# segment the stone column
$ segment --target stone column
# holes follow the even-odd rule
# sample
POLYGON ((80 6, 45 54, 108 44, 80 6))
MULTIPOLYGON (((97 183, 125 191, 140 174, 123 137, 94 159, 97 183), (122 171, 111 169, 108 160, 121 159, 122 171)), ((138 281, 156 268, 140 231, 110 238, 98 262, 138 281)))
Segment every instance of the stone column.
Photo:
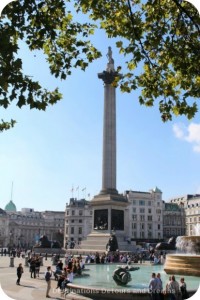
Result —
POLYGON ((98 74, 98 78, 102 79, 104 83, 104 107, 103 130, 103 150, 102 173, 102 189, 100 194, 118 194, 116 187, 116 99, 115 88, 112 84, 116 77, 121 77, 121 75, 114 70, 114 61, 112 57, 112 51, 110 47, 109 47, 107 56, 109 60, 106 71, 98 74))
POLYGON ((101 194, 117 193, 116 186, 116 102, 115 89, 112 85, 112 81, 114 80, 114 73, 105 72, 98 74, 98 77, 104 81, 104 107, 103 130, 103 150, 102 173, 102 187, 101 194))

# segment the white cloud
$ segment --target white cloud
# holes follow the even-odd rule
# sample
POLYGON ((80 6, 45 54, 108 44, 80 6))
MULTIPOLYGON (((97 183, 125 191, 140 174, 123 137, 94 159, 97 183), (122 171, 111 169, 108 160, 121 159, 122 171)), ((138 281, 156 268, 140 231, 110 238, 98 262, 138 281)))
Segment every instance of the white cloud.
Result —
POLYGON ((174 133, 177 138, 188 142, 192 144, 194 152, 199 152, 200 154, 200 123, 191 123, 187 128, 184 124, 180 123, 177 123, 173 125, 173 129, 174 133))
POLYGON ((187 129, 184 124, 180 123, 177 123, 173 125, 173 129, 175 136, 179 139, 185 139, 185 132, 187 129))

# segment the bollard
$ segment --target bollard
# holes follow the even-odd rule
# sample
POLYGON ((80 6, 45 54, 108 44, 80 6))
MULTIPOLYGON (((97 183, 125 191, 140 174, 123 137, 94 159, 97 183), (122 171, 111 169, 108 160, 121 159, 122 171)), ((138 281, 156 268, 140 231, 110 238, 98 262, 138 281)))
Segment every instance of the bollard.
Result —
POLYGON ((29 266, 28 262, 29 258, 28 256, 25 256, 25 266, 28 267, 29 266))
POLYGON ((14 267, 14 257, 12 255, 10 258, 10 265, 8 266, 13 267, 14 267))
POLYGON ((55 254, 52 258, 52 265, 57 265, 57 258, 55 254))
POLYGON ((40 266, 43 266, 43 256, 38 257, 40 258, 40 266))

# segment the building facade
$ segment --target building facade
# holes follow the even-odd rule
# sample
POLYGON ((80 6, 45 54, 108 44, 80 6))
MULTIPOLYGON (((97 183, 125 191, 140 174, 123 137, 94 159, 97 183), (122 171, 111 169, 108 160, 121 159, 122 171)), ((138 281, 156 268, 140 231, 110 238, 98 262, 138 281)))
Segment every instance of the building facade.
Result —
POLYGON ((10 239, 9 230, 9 219, 7 214, 6 211, 0 208, 0 248, 7 247, 8 244, 10 239))
POLYGON ((63 248, 64 232, 64 217, 65 213, 57 211, 50 211, 38 212, 31 208, 22 208, 22 211, 7 211, 8 225, 8 230, 6 234, 7 236, 7 241, 6 246, 8 247, 31 248, 38 243, 40 236, 45 235, 47 236, 49 240, 58 240, 63 248))
POLYGON ((77 246, 82 240, 86 239, 87 235, 91 232, 92 228, 92 209, 90 203, 91 202, 84 199, 78 200, 75 198, 71 198, 68 205, 66 203, 65 218, 64 240, 64 244, 66 248, 72 248, 76 245, 77 246))
POLYGON ((187 204, 185 209, 186 213, 186 235, 190 236, 195 235, 200 235, 200 232, 196 232, 195 228, 196 228, 198 223, 200 227, 200 195, 188 195, 187 204))
POLYGON ((171 204, 172 203, 175 203, 179 205, 184 207, 185 215, 185 234, 189 236, 194 235, 195 233, 195 226, 198 224, 200 224, 200 194, 186 194, 188 195, 181 196, 174 198, 170 199, 171 204))
POLYGON ((162 192, 158 188, 154 188, 148 192, 132 191, 126 191, 127 197, 129 201, 129 217, 130 223, 128 236, 133 240, 159 240, 163 239, 163 212, 164 206, 162 198, 162 192))
POLYGON ((163 237, 164 239, 168 239, 172 237, 176 237, 180 236, 185 235, 186 231, 186 223, 185 212, 183 204, 171 203, 172 202, 168 203, 164 203, 163 218, 163 237))

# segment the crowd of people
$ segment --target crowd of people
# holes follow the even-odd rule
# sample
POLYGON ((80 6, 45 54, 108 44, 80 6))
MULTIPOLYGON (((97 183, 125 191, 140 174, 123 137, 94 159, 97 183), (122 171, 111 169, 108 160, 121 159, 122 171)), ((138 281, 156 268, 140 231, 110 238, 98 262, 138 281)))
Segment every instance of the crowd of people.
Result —
POLYGON ((181 276, 179 284, 176 280, 174 275, 170 276, 165 288, 164 289, 160 273, 152 273, 152 276, 150 280, 148 288, 149 288, 150 295, 152 300, 162 300, 164 299, 164 295, 168 295, 168 299, 171 300, 175 300, 188 299, 189 297, 187 290, 187 287, 183 276, 182 278, 181 276))
MULTIPOLYGON (((80 254, 77 258, 71 254, 66 255, 62 260, 57 254, 57 261, 55 268, 48 266, 45 275, 45 279, 47 283, 46 298, 50 297, 49 293, 51 288, 51 280, 54 278, 57 282, 56 288, 60 290, 61 293, 67 293, 67 285, 73 282, 75 276, 82 276, 86 264, 122 263, 128 265, 135 263, 143 264, 148 259, 150 265, 155 264, 155 258, 164 264, 166 253, 160 252, 146 254, 148 253, 123 253, 116 251, 117 252, 94 253, 90 253, 83 258, 80 254)), ((188 299, 188 294, 186 284, 183 277, 180 278, 180 282, 177 282, 174 275, 170 276, 168 282, 164 288, 160 273, 152 273, 152 277, 150 280, 148 288, 152 300, 161 300, 165 299, 172 300, 188 299)), ((40 256, 32 252, 29 255, 28 263, 29 265, 30 277, 33 278, 39 277, 41 263, 40 256)), ((17 279, 16 284, 20 286, 20 280, 24 271, 21 262, 17 268, 17 279)), ((53 263, 53 256, 52 254, 52 265, 53 263)), ((47 260, 47 255, 45 255, 45 256, 47 260)))

